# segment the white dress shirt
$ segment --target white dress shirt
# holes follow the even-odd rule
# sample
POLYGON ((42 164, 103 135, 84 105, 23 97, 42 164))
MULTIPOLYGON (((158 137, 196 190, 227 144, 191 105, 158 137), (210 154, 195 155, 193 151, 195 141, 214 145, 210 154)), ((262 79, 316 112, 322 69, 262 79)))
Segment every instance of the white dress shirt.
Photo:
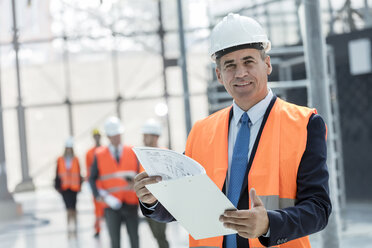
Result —
MULTIPOLYGON (((256 139, 263 120, 264 115, 271 101, 273 94, 270 88, 268 88, 268 93, 265 98, 252 107, 246 112, 248 115, 250 122, 249 121, 250 133, 250 138, 249 147, 247 155, 249 162, 250 155, 256 139)), ((236 138, 240 128, 240 121, 241 117, 245 112, 233 101, 233 115, 231 119, 229 128, 228 145, 228 173, 226 183, 226 195, 227 195, 230 176, 230 171, 233 153, 235 142, 236 142, 236 138)))
MULTIPOLYGON (((112 156, 115 160, 116 162, 115 151, 115 146, 114 146, 110 143, 108 146, 110 152, 112 156)), ((123 147, 120 143, 117 148, 118 150, 119 162, 120 160, 120 159, 122 152, 123 147)))
POLYGON ((71 156, 66 156, 64 157, 66 169, 69 170, 70 170, 70 169, 72 165, 72 161, 73 157, 71 156))

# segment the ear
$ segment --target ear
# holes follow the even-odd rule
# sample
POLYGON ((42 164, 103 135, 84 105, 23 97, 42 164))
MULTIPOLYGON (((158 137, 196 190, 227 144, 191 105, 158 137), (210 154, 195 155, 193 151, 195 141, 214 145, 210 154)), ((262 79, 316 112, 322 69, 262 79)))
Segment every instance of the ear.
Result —
POLYGON ((267 67, 267 75, 270 75, 272 71, 272 67, 270 59, 270 56, 267 56, 265 59, 265 63, 267 67))
POLYGON ((223 85, 223 82, 221 73, 220 69, 216 67, 215 71, 216 73, 217 78, 219 82, 219 83, 223 85))

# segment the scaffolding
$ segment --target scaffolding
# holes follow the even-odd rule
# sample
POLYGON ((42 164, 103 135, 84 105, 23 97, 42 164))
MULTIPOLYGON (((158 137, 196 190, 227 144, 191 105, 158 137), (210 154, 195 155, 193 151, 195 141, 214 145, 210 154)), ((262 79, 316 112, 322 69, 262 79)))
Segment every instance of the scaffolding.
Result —
MULTIPOLYGON (((163 119, 167 130, 167 146, 174 149, 174 140, 185 139, 187 134, 191 127, 193 113, 190 106, 190 97, 203 97, 207 94, 211 104, 209 110, 212 112, 224 106, 223 99, 230 99, 226 92, 222 91, 212 84, 202 90, 188 90, 188 77, 197 77, 200 81, 207 82, 208 78, 198 72, 193 74, 192 65, 187 66, 186 59, 193 44, 204 44, 213 25, 219 19, 226 14, 226 7, 221 11, 211 11, 209 23, 203 26, 183 28, 182 8, 186 3, 179 0, 174 5, 174 14, 177 18, 177 25, 167 25, 167 20, 162 11, 165 7, 161 3, 168 0, 151 1, 149 9, 157 9, 156 18, 151 17, 143 20, 151 24, 149 28, 139 30, 135 28, 128 31, 118 31, 116 27, 127 21, 136 21, 129 16, 122 16, 112 12, 112 18, 109 22, 96 14, 94 8, 80 9, 73 5, 68 1, 60 1, 63 6, 61 15, 62 31, 58 36, 54 34, 47 38, 41 38, 29 40, 19 39, 20 32, 17 26, 16 0, 6 0, 12 3, 13 35, 12 42, 6 42, 0 43, 0 57, 2 48, 12 46, 15 56, 15 71, 17 79, 18 100, 15 105, 2 106, 1 110, 7 112, 17 110, 19 142, 21 156, 22 181, 18 190, 33 189, 32 180, 36 177, 40 177, 54 161, 54 157, 49 159, 36 169, 29 171, 28 159, 29 154, 27 144, 31 142, 27 138, 27 110, 54 108, 59 108, 66 112, 66 119, 67 133, 78 138, 86 137, 90 130, 98 125, 109 115, 116 114, 125 121, 126 117, 123 113, 127 104, 131 106, 141 102, 157 100, 162 101, 169 107, 179 99, 183 100, 184 110, 184 116, 166 114, 163 119), (24 103, 21 90, 23 83, 21 75, 23 67, 18 58, 18 50, 24 46, 30 46, 44 44, 50 44, 60 42, 62 50, 61 58, 63 69, 59 76, 64 82, 65 94, 59 92, 61 96, 58 101, 24 103), (77 99, 73 97, 74 69, 72 47, 76 42, 85 42, 89 40, 97 43, 103 39, 109 39, 112 43, 111 49, 106 49, 109 55, 111 66, 110 79, 104 83, 111 80, 113 93, 109 97, 103 96, 90 99, 77 99), (120 45, 124 39, 129 40, 139 46, 141 51, 146 51, 155 57, 161 57, 161 70, 155 75, 150 78, 139 83, 138 89, 144 90, 151 83, 158 80, 162 82, 161 92, 145 95, 141 94, 129 95, 123 93, 123 79, 120 65, 126 55, 120 45), (81 13, 95 19, 105 34, 72 34, 67 31, 63 21, 64 11, 74 9, 77 13, 81 13), (110 106, 105 113, 86 125, 82 131, 76 131, 76 116, 73 111, 74 107, 98 106, 110 106), (176 69, 182 70, 183 91, 172 91, 169 75, 176 69), (172 118, 184 118, 184 136, 177 132, 171 132, 172 118), (179 47, 172 45, 172 50, 180 51, 175 54, 167 50, 168 41, 178 35, 179 47), (200 35, 193 42, 187 42, 187 37, 194 34, 200 35), (152 44, 143 41, 148 39, 156 42, 152 44)), ((264 1, 254 0, 248 4, 243 1, 240 7, 228 11, 253 16, 261 22, 276 45, 291 45, 301 43, 301 37, 299 21, 297 13, 301 0, 268 0, 264 1), (287 15, 291 18, 282 18, 287 15)), ((327 15, 327 27, 328 33, 346 32, 355 28, 371 26, 370 9, 366 0, 364 8, 356 9, 352 7, 351 1, 347 0, 341 9, 336 10, 328 0, 328 6, 323 10, 323 14, 327 15), (346 25, 340 25, 345 29, 339 30, 340 23, 346 25)), ((291 68, 295 65, 304 63, 303 51, 300 47, 286 48, 285 52, 296 55, 292 58, 287 60, 272 60, 274 65, 279 67, 280 80, 269 84, 278 95, 285 97, 288 88, 307 88, 309 82, 305 79, 293 81, 291 77, 291 68)), ((340 153, 342 146, 340 137, 337 133, 339 129, 339 122, 333 121, 335 133, 332 140, 335 144, 336 164, 338 168, 338 181, 341 191, 340 195, 341 207, 345 203, 342 157, 340 153)), ((337 92, 334 76, 334 65, 332 51, 328 48, 328 61, 331 69, 329 73, 331 94, 333 103, 332 110, 337 119, 338 107, 336 101, 337 92)), ((105 0, 97 1, 97 10, 101 4, 105 4, 105 0)), ((55 78, 45 74, 51 84, 55 78)), ((277 52, 283 54, 285 51, 273 50, 271 55, 277 52)), ((132 69, 143 73, 138 67, 132 69)), ((211 66, 205 74, 210 75, 211 66)), ((33 1, 29 0, 27 4, 32 5, 33 1)), ((124 9, 121 4, 117 9, 124 9)), ((208 10, 213 6, 209 5, 208 10)))

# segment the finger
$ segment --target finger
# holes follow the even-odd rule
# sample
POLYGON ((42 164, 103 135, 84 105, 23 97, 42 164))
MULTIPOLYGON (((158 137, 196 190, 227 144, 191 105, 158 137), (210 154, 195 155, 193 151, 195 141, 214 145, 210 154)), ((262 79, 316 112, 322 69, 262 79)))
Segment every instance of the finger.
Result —
POLYGON ((253 187, 250 191, 250 196, 251 204, 251 208, 262 206, 264 206, 264 205, 260 198, 258 197, 254 188, 253 187))
POLYGON ((151 204, 156 201, 158 200, 152 195, 150 191, 149 191, 145 188, 142 189, 137 191, 136 192, 137 196, 141 202, 149 204, 151 204))
POLYGON ((161 177, 159 176, 153 176, 151 177, 143 177, 142 179, 138 180, 135 179, 134 186, 135 191, 141 189, 147 185, 150 184, 159 183, 157 182, 161 181, 161 177))
POLYGON ((231 223, 223 223, 224 227, 227 228, 235 230, 238 232, 242 232, 246 231, 247 227, 243 225, 231 223))
POLYGON ((140 181, 144 179, 145 178, 156 178, 160 179, 157 181, 161 181, 162 177, 161 179, 161 176, 148 176, 147 172, 142 172, 138 174, 134 177, 134 181, 140 181))
POLYGON ((148 177, 148 176, 147 172, 142 172, 138 174, 137 174, 134 179, 135 181, 139 181, 143 179, 144 178, 148 177))
POLYGON ((233 218, 221 216, 219 219, 221 222, 226 223, 241 225, 247 226, 251 225, 251 220, 247 218, 233 218))
POLYGON ((143 187, 141 188, 137 190, 136 189, 136 193, 139 198, 145 195, 150 194, 152 193, 145 187, 143 187))
POLYGON ((141 202, 148 204, 152 204, 156 202, 157 200, 150 192, 149 194, 143 195, 140 200, 141 200, 141 202))
POLYGON ((231 218, 236 218, 247 219, 251 218, 254 214, 251 210, 226 210, 223 215, 224 217, 231 218))

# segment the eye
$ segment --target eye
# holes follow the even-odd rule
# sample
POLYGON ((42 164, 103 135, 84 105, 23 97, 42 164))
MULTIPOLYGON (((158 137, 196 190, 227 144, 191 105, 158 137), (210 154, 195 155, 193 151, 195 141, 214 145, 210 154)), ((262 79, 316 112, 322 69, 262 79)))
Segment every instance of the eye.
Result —
POLYGON ((235 64, 227 64, 226 66, 225 64, 225 69, 231 69, 235 68, 235 64))
POLYGON ((245 63, 246 64, 254 63, 254 61, 252 60, 246 60, 245 63))

